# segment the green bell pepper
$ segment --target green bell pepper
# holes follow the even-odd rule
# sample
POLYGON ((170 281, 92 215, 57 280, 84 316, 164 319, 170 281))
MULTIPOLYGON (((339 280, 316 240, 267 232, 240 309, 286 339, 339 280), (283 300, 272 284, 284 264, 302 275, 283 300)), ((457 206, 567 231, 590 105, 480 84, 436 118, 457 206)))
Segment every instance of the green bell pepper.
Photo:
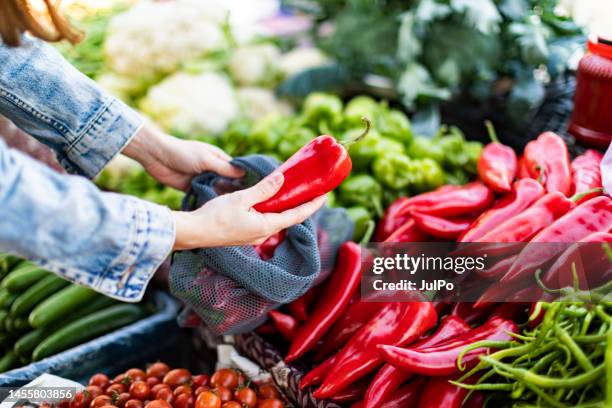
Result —
POLYGON ((455 168, 459 167, 461 168, 466 165, 468 161, 468 157, 466 154, 464 146, 465 144, 465 140, 462 134, 458 132, 454 132, 439 138, 437 142, 441 149, 444 155, 444 163, 447 168, 455 168))
POLYGON ((445 173, 439 164, 435 161, 426 157, 425 159, 419 159, 413 160, 416 168, 415 171, 416 177, 410 187, 413 192, 419 193, 436 189, 445 183, 445 173))
POLYGON ((390 153, 394 153, 405 154, 406 152, 404 145, 396 140, 386 137, 381 137, 379 142, 377 146, 379 155, 384 154, 390 153))
POLYGON ((444 153, 439 145, 430 139, 423 137, 419 136, 414 138, 412 142, 408 147, 407 151, 409 156, 414 159, 430 158, 439 163, 442 163, 444 159, 444 153))
POLYGON ((381 216, 383 211, 382 202, 382 198, 383 190, 381 185, 371 176, 367 174, 357 174, 350 177, 339 186, 339 193, 338 197, 341 203, 346 206, 359 205, 373 211, 376 215, 381 216))
POLYGON ((245 153, 273 153, 281 139, 291 125, 291 120, 293 119, 277 114, 271 114, 262 118, 255 123, 252 128, 248 147, 245 153))
POLYGON ((483 149, 482 143, 475 141, 469 141, 464 144, 464 149, 468 159, 465 168, 469 173, 473 174, 477 174, 477 164, 483 149))
MULTIPOLYGON (((353 164, 353 168, 358 171, 363 170, 368 170, 375 158, 379 155, 381 138, 379 133, 373 129, 363 139, 349 146, 349 153, 353 164)), ((351 129, 343 134, 341 140, 345 141, 354 139, 362 133, 364 129, 351 129)))
POLYGON ((357 96, 347 103, 344 112, 344 123, 347 128, 358 127, 362 125, 362 117, 366 117, 375 123, 377 122, 381 109, 379 104, 372 98, 368 96, 357 96))
POLYGON ((331 208, 333 208, 337 207, 338 203, 337 196, 335 192, 333 191, 331 191, 326 194, 326 205, 331 208))
POLYGON ((375 125, 383 137, 391 138, 400 142, 405 145, 409 145, 413 138, 413 134, 409 120, 405 114, 398 110, 392 109, 390 110, 385 110, 378 118, 375 123, 375 125))
POLYGON ((223 148, 228 154, 236 156, 242 155, 247 151, 249 144, 253 122, 248 119, 245 118, 232 121, 220 139, 220 143, 223 148))
POLYGON ((346 209, 347 213, 353 222, 354 224, 353 237, 353 241, 360 242, 364 237, 368 229, 369 224, 374 222, 371 215, 367 209, 360 206, 352 207, 346 209))
POLYGON ((373 172, 376 179, 386 186, 396 190, 404 189, 409 186, 415 177, 414 171, 415 169, 411 159, 402 153, 392 152, 387 152, 377 157, 373 164, 373 172))
POLYGON ((278 145, 277 149, 279 156, 284 159, 288 158, 309 142, 316 137, 316 133, 307 127, 292 126, 282 138, 278 145))
POLYGON ((462 169, 456 169, 452 171, 446 171, 445 176, 445 180, 446 184, 457 185, 463 185, 469 182, 470 178, 462 169))
POLYGON ((308 95, 305 100, 303 106, 302 114, 306 122, 315 128, 319 128, 321 122, 332 128, 342 121, 343 104, 341 100, 338 96, 319 92, 315 92, 308 95))

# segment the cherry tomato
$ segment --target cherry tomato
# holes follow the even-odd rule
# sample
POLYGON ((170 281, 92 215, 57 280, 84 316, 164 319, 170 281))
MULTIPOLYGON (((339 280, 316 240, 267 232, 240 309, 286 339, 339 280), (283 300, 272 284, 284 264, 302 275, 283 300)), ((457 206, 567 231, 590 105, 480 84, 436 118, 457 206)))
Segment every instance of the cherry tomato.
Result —
POLYGON ((272 384, 263 384, 265 385, 261 385, 258 389, 259 393, 259 397, 262 399, 280 399, 281 396, 279 392, 276 387, 272 384))
POLYGON ((95 398, 100 395, 103 395, 104 393, 103 389, 99 386, 95 385, 90 385, 86 387, 86 391, 88 392, 92 399, 95 398))
POLYGON ((126 390, 126 386, 122 383, 114 383, 110 385, 109 385, 106 390, 106 395, 112 396, 115 394, 120 394, 125 392, 126 390))
POLYGON ((221 386, 218 387, 214 389, 213 388, 213 392, 217 394, 223 403, 224 402, 230 401, 233 399, 233 395, 231 390, 225 387, 221 386))
POLYGON ((222 403, 221 398, 214 393, 210 391, 205 391, 200 394, 196 399, 195 408, 221 408, 222 403))
POLYGON ((122 384, 128 388, 131 382, 131 379, 124 374, 119 374, 112 380, 111 384, 122 384))
POLYGON ((151 388, 156 385, 161 383, 161 381, 159 378, 155 377, 149 377, 145 380, 147 384, 150 388, 151 388))
POLYGON ((205 374, 200 374, 192 377, 192 387, 195 389, 201 386, 207 386, 209 382, 209 376, 205 374))
POLYGON ((182 368, 180 369, 175 369, 171 370, 165 375, 163 379, 163 383, 167 384, 173 389, 180 385, 182 385, 191 382, 191 373, 186 369, 182 368))
POLYGON ((104 405, 104 406, 100 408, 118 408, 117 406, 113 405, 104 405))
POLYGON ((144 408, 172 408, 171 404, 164 400, 158 400, 156 399, 146 404, 144 408))
POLYGON ((148 367, 146 371, 146 376, 149 377, 155 377, 160 379, 161 380, 170 370, 169 366, 166 364, 162 362, 156 362, 148 367))
POLYGON ((245 407, 251 408, 255 408, 257 405, 257 396, 255 392, 250 388, 246 387, 237 390, 234 395, 234 399, 245 407))
POLYGON ((166 389, 171 390, 171 389, 167 384, 159 383, 161 384, 154 385, 154 386, 150 388, 150 393, 149 397, 153 399, 155 399, 155 395, 156 395, 158 391, 165 388, 166 389))
POLYGON ((267 399, 259 401, 257 408, 284 408, 285 406, 283 402, 279 399, 274 398, 272 399, 267 399))
POLYGON ((206 391, 210 390, 211 389, 207 386, 201 386, 197 388, 196 389, 194 393, 194 394, 196 397, 203 392, 206 391))
POLYGON ((136 381, 131 384, 129 388, 129 392, 133 398, 138 399, 142 401, 148 398, 150 392, 150 388, 145 381, 136 381))
POLYGON ((239 377, 238 379, 238 374, 235 370, 231 369, 221 369, 214 373, 210 380, 211 386, 215 388, 220 386, 228 388, 233 391, 238 387, 239 377))
POLYGON ((181 385, 175 388, 173 392, 174 396, 176 397, 181 394, 185 393, 192 394, 192 388, 188 385, 184 385, 181 385))
POLYGON ((238 371, 237 373, 238 377, 238 387, 244 387, 247 381, 246 382, 246 378, 242 372, 238 371))
POLYGON ((102 406, 112 404, 112 399, 110 396, 106 395, 100 395, 92 400, 91 405, 90 403, 90 408, 101 408, 102 406))
POLYGON ((175 400, 173 406, 174 404, 174 408, 194 408, 195 399, 191 393, 183 393, 179 395, 178 395, 175 400))
POLYGON ((131 399, 125 402, 124 408, 143 408, 143 402, 137 399, 131 399))
POLYGON ((243 408, 241 404, 235 401, 230 401, 223 403, 222 408, 243 408))
POLYGON ((60 408, 69 408, 70 401, 68 400, 64 400, 60 402, 59 407, 60 408))
POLYGON ((160 400, 164 400, 168 402, 170 404, 172 404, 174 400, 174 396, 172 390, 168 388, 161 388, 155 395, 155 399, 160 400))
POLYGON ((127 370, 125 374, 125 375, 131 379, 131 381, 143 381, 146 379, 146 375, 144 371, 140 369, 136 368, 132 368, 128 370, 127 370))
POLYGON ((91 404, 92 400, 91 394, 89 392, 85 391, 80 391, 75 394, 75 395, 71 401, 70 400, 69 408, 87 408, 91 404))
POLYGON ((124 408, 125 403, 131 398, 130 394, 126 392, 118 394, 115 394, 112 398, 113 404, 119 408, 124 408))
POLYGON ((98 373, 91 377, 89 381, 89 385, 94 385, 99 387, 103 390, 110 384, 110 380, 108 376, 102 373, 98 373))

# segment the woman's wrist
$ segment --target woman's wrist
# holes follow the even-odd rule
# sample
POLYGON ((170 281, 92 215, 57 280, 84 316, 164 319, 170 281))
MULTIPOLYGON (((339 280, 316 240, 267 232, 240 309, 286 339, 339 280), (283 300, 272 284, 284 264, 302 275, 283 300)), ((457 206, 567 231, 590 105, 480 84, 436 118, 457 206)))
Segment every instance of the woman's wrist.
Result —
POLYGON ((163 141, 164 134, 155 127, 149 123, 145 123, 137 132, 129 143, 122 152, 125 155, 135 160, 145 167, 147 167, 152 162, 156 160, 159 148, 163 141))
POLYGON ((211 232, 215 230, 209 227, 191 212, 176 211, 172 211, 173 218, 175 223, 175 238, 173 250, 186 250, 214 246, 214 242, 208 242, 208 238, 212 236, 211 232))

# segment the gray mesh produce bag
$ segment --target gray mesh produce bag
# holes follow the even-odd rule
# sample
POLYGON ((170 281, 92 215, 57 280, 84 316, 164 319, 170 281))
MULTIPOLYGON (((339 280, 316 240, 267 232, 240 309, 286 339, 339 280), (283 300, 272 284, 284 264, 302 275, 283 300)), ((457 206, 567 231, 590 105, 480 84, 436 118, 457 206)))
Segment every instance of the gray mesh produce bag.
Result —
MULTIPOLYGON (((209 248, 178 252, 174 256, 169 279, 172 294, 185 302, 186 307, 182 314, 183 325, 193 325, 195 314, 216 334, 236 334, 252 330, 265 320, 268 312, 282 304, 291 302, 326 277, 334 266, 336 252, 339 246, 351 237, 353 226, 344 209, 321 208, 314 216, 302 223, 287 229, 285 238, 275 251, 272 259, 262 260, 252 246, 209 248)), ((239 180, 229 179, 210 172, 202 174, 193 180, 191 189, 183 203, 183 210, 194 210, 218 195, 249 187, 273 171, 278 165, 274 159, 259 154, 234 159, 233 164, 245 170, 247 175, 239 180)))

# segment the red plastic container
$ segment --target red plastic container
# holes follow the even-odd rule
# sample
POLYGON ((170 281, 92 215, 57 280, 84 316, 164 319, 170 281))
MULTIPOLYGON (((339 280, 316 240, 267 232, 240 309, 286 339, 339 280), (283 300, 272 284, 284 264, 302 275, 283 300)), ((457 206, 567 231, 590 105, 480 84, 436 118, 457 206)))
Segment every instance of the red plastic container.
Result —
POLYGON ((612 141, 612 40, 596 37, 589 38, 588 44, 588 52, 581 60, 578 67, 577 84, 574 100, 574 108, 569 127, 569 131, 577 140, 583 144, 604 149, 608 147, 612 141))

